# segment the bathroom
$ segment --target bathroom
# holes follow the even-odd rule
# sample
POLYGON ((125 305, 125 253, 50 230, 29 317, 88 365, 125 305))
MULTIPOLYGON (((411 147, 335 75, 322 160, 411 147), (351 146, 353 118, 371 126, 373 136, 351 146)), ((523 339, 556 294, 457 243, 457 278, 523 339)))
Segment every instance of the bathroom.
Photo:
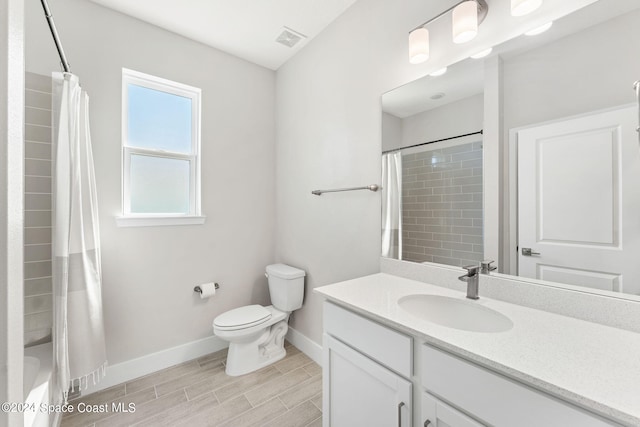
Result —
MULTIPOLYGON (((431 23, 431 58, 422 64, 409 64, 407 35, 413 29, 454 5, 456 1, 406 1, 402 5, 386 0, 339 1, 323 28, 305 29, 280 21, 277 34, 264 36, 272 44, 284 25, 310 36, 292 50, 276 45, 290 56, 286 61, 277 49, 271 59, 224 47, 210 48, 193 34, 177 35, 170 23, 147 23, 142 10, 117 11, 125 2, 77 0, 50 0, 50 5, 72 70, 91 97, 91 126, 102 237, 103 297, 108 368, 102 384, 109 387, 216 352, 226 345, 214 336, 211 323, 220 313, 249 304, 270 305, 265 267, 280 262, 306 271, 304 305, 289 318, 288 342, 312 361, 323 366, 323 298, 314 288, 382 272, 414 271, 427 265, 380 260, 381 192, 357 191, 313 196, 311 190, 380 184, 382 142, 381 95, 466 58, 482 47, 497 45, 520 34, 525 27, 550 16, 562 16, 593 1, 543 1, 545 9, 520 18, 497 17, 494 12, 508 7, 508 1, 490 1, 486 21, 480 25, 477 40, 453 46, 444 19, 431 23), (122 154, 122 68, 163 78, 202 89, 201 212, 204 224, 136 227, 117 224, 122 212, 121 170, 122 154), (216 281, 220 286, 214 297, 204 300, 192 290, 195 285, 216 281)), ((22 223, 22 195, 15 211, 12 189, 22 189, 22 170, 14 170, 16 155, 22 163, 22 152, 2 151, 3 199, 2 296, 2 329, 3 401, 15 401, 22 384, 23 345, 47 341, 47 313, 46 290, 35 294, 22 283, 22 233, 5 226, 13 220, 22 223)), ((3 75, 3 111, 24 110, 24 91, 17 75, 27 73, 49 76, 61 66, 39 1, 9 0, 0 8, 9 25, 1 25, 3 43, 13 55, 3 55, 3 75), (24 67, 19 54, 24 47, 24 67)), ((484 142, 484 258, 494 259, 501 272, 513 271, 507 247, 510 210, 501 175, 509 173, 499 162, 512 154, 484 142)), ((625 314, 626 320, 612 319, 620 329, 638 317, 638 297, 611 298, 607 291, 587 292, 577 288, 573 313, 613 311, 625 314), (588 299, 619 302, 622 306, 615 309, 588 299)), ((640 75, 637 61, 619 83, 624 95, 612 105, 588 105, 584 111, 566 109, 563 117, 634 102, 632 84, 640 75)), ((15 414, 0 414, 3 424, 20 425, 15 414)), ((523 295, 535 294, 538 287, 518 282, 523 295)), ((557 312, 559 303, 539 303, 535 308, 557 312)), ((499 130, 485 121, 485 139, 499 130)), ((248 46, 260 35, 249 32, 243 36, 248 46)), ((247 28, 227 28, 226 39, 247 28)), ((494 104, 486 92, 484 98, 485 113, 494 104)), ((434 283, 429 271, 416 280, 434 283)), ((244 10, 246 14, 262 16, 261 10, 244 10)), ((17 138, 8 121, 8 137, 17 138)), ((480 280, 480 297, 488 290, 480 280)), ((212 19, 209 28, 224 27, 212 19)), ((464 271, 452 269, 457 279, 464 271)), ((534 123, 551 119, 539 116, 534 123)), ((185 20, 199 17, 185 13, 185 20)))

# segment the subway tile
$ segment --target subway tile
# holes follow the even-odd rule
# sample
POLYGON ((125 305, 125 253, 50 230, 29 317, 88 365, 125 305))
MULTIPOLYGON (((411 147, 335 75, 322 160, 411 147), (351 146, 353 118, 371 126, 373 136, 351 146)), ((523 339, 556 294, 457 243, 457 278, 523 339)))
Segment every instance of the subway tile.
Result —
POLYGON ((417 180, 417 175, 403 175, 402 180, 403 184, 406 183, 412 182, 416 182, 417 180))
POLYGON ((417 202, 437 203, 445 201, 442 196, 443 195, 428 195, 426 196, 416 196, 417 202))
POLYGON ((51 182, 51 177, 43 177, 25 176, 25 193, 52 193, 51 182))
POLYGON ((482 152, 480 151, 473 151, 471 152, 462 153, 454 154, 451 157, 451 158, 453 162, 457 161, 461 161, 477 159, 481 159, 482 157, 482 152))
POLYGON ((449 249, 459 251, 473 252, 473 245, 471 244, 462 243, 450 242, 442 242, 442 248, 447 249, 449 249))
POLYGON ((34 176, 46 176, 51 177, 51 161, 31 159, 25 159, 25 175, 34 176))
POLYGON ((477 159, 461 161, 461 168, 466 169, 473 169, 478 168, 482 169, 483 165, 483 161, 482 157, 477 159))
POLYGON ((483 193, 473 193, 472 196, 474 201, 478 201, 482 202, 483 200, 483 193))
POLYGON ((417 179, 419 181, 427 181, 429 186, 433 187, 432 183, 442 179, 442 173, 440 172, 431 172, 425 173, 423 172, 418 174, 417 179))
POLYGON ((403 236, 403 242, 402 240, 403 247, 410 246, 418 246, 418 243, 416 239, 407 238, 403 236))
POLYGON ((413 182, 403 183, 403 189, 420 189, 425 188, 425 183, 420 181, 416 181, 418 182, 413 182))
POLYGON ((461 192, 464 193, 481 193, 483 190, 481 182, 480 184, 466 185, 462 185, 461 188, 461 192))
POLYGON ((455 266, 461 266, 461 260, 449 257, 434 256, 433 258, 433 262, 435 263, 448 265, 455 266))
POLYGON ((435 248, 427 248, 429 247, 425 248, 425 254, 430 255, 431 255, 435 258, 436 256, 441 257, 449 257, 449 258, 453 257, 452 255, 452 251, 450 250, 435 248))
POLYGON ((435 217, 441 217, 458 218, 462 216, 462 211, 460 210, 440 210, 438 211, 434 211, 432 216, 435 217))
POLYGON ((473 149, 473 143, 469 143, 467 144, 462 144, 445 148, 442 149, 442 153, 445 154, 453 154, 467 152, 471 152, 473 149))
POLYGON ((414 254, 423 254, 425 253, 425 249, 423 247, 415 246, 405 246, 407 247, 403 247, 403 254, 411 253, 414 254))
POLYGON ((24 295, 29 296, 47 294, 52 294, 52 277, 45 277, 47 278, 30 279, 24 281, 24 295))
POLYGON ((483 227, 483 220, 479 218, 475 218, 477 219, 473 219, 473 221, 472 225, 475 227, 483 227))
POLYGON ((449 226, 445 226, 435 225, 425 224, 425 230, 426 232, 437 233, 451 233, 451 227, 449 226))
POLYGON ((483 148, 483 142, 481 141, 477 142, 474 142, 472 148, 474 150, 482 150, 483 148))
POLYGON ((25 210, 51 210, 52 204, 52 198, 51 194, 25 194, 25 210))
POLYGON ((439 163, 435 164, 432 165, 432 170, 435 171, 440 171, 451 170, 460 169, 461 167, 461 162, 457 161, 457 162, 446 161, 448 162, 439 163))
POLYGON ((51 93, 42 92, 28 89, 25 89, 25 107, 32 107, 44 109, 51 109, 52 102, 52 98, 51 93))
POLYGON ((24 298, 24 314, 30 314, 48 311, 52 311, 52 303, 53 301, 52 294, 45 295, 31 296, 24 298))
POLYGON ((408 160, 403 157, 403 161, 402 166, 404 171, 405 167, 407 169, 415 168, 424 166, 424 160, 420 159, 421 160, 408 160))
POLYGON ((402 157, 402 161, 404 162, 408 161, 412 161, 416 159, 416 157, 415 153, 411 154, 404 154, 400 157, 402 157))
POLYGON ((403 250, 403 260, 414 262, 432 262, 433 260, 433 256, 424 254, 418 254, 410 252, 404 252, 403 250))
POLYGON ((454 209, 458 209, 463 210, 472 209, 476 210, 478 209, 482 209, 482 202, 480 201, 475 201, 471 202, 451 202, 451 208, 454 209))
POLYGON ((482 244, 483 240, 482 235, 463 235, 462 237, 461 235, 461 240, 463 243, 482 244))
POLYGON ((482 185, 482 177, 474 176, 470 177, 453 178, 451 179, 452 185, 459 185, 463 186, 472 185, 482 185))
POLYGON ((32 141, 44 143, 51 143, 52 139, 51 131, 51 127, 40 126, 27 124, 25 127, 25 141, 32 141))
POLYGON ((473 168, 473 176, 482 176, 483 174, 483 169, 480 167, 475 167, 477 168, 473 168))
MULTIPOLYGON (((443 242, 438 241, 426 240, 418 240, 416 245, 421 247, 428 248, 442 248, 442 246, 443 242)), ((430 253, 429 249, 425 249, 425 253, 430 253)))
POLYGON ((51 160, 51 144, 44 143, 40 142, 25 141, 25 158, 34 159, 51 160))
POLYGON ((422 189, 417 189, 407 190, 406 193, 409 196, 428 196, 433 194, 433 189, 431 188, 424 188, 422 189))
POLYGON ((312 403, 308 401, 300 404, 276 418, 266 425, 269 427, 294 427, 305 426, 317 419, 322 415, 321 411, 312 403))
POLYGON ((25 107, 25 123, 43 126, 51 126, 51 109, 42 109, 29 107, 25 107))
POLYGON ((36 262, 25 263, 24 268, 24 279, 31 279, 44 277, 48 277, 52 275, 52 265, 51 261, 42 261, 36 262))
POLYGON ((456 258, 474 261, 482 261, 482 254, 479 254, 474 252, 452 251, 452 256, 456 258))
POLYGON ((432 188, 433 194, 457 194, 462 192, 462 187, 460 186, 450 186, 446 187, 432 188))
POLYGON ((52 91, 52 80, 51 76, 44 75, 30 72, 25 72, 25 88, 42 92, 51 93, 52 91))
POLYGON ((473 169, 459 169, 457 170, 451 170, 442 172, 442 178, 456 178, 469 177, 474 175, 473 173, 473 169))
POLYGON ((482 236, 482 228, 476 227, 459 227, 456 226, 452 227, 451 231, 453 234, 472 235, 482 236))
POLYGON ((26 228, 25 231, 24 244, 42 244, 51 243, 51 227, 39 227, 35 228, 26 228))
POLYGON ((473 250, 471 251, 482 254, 484 253, 484 249, 483 245, 478 244, 474 244, 473 246, 473 250))
POLYGON ((425 208, 428 210, 448 210, 452 209, 452 206, 455 210, 455 208, 451 202, 442 202, 438 203, 437 202, 433 203, 425 203, 425 208))
POLYGON ((473 201, 475 195, 471 194, 446 194, 442 196, 442 200, 445 201, 450 202, 454 202, 465 201, 463 202, 473 201))
POLYGON ((413 210, 424 210, 425 208, 425 204, 423 203, 403 203, 402 205, 402 209, 410 211, 413 210))
POLYGON ((403 195, 402 199, 402 203, 405 204, 409 204, 416 203, 417 201, 417 196, 405 196, 403 195))
POLYGON ((40 211, 35 211, 25 210, 25 228, 34 227, 50 227, 52 222, 52 215, 51 211, 46 210, 40 211))
POLYGON ((403 230, 409 232, 423 232, 424 230, 424 225, 410 224, 403 224, 403 230))
POLYGON ((437 240, 445 242, 461 242, 462 236, 458 235, 449 234, 437 233, 433 233, 433 240, 437 240))
POLYGON ((479 209, 475 210, 466 210, 462 211, 462 217, 465 218, 483 218, 483 210, 479 209))
POLYGON ((431 211, 417 210, 403 210, 403 219, 405 217, 404 216, 409 217, 419 217, 417 218, 426 217, 430 217, 434 215, 431 211))
POLYGON ((417 218, 413 217, 404 217, 403 215, 403 225, 415 225, 417 220, 417 218))
POLYGON ((24 247, 24 262, 41 261, 51 261, 52 257, 52 251, 51 244, 44 244, 40 245, 28 245, 24 247))

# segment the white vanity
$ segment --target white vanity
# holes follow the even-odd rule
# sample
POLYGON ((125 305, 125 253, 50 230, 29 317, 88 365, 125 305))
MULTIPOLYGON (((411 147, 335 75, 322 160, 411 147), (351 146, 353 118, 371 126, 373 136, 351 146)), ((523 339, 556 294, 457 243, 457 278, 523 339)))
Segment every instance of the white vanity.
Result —
MULTIPOLYGON (((380 273, 315 289, 324 297, 324 426, 416 426, 465 427, 491 425, 512 427, 545 426, 572 427, 640 425, 640 334, 484 297, 481 288, 479 301, 468 301, 462 292, 384 273, 380 273), (476 324, 443 326, 453 320, 435 318, 433 305, 424 318, 416 308, 422 303, 420 295, 434 296, 436 301, 456 301, 505 317, 512 325, 496 327, 496 332, 478 332, 487 321, 479 314, 476 324), (416 300, 412 307, 398 302, 416 300)), ((432 296, 425 300, 434 305, 432 296)))

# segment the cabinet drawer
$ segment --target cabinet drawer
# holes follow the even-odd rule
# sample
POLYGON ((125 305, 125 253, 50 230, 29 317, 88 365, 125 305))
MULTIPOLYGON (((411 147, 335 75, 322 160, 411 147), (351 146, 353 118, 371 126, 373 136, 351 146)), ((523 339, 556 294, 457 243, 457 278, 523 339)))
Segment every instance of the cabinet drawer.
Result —
POLYGON ((418 425, 433 427, 441 427, 445 426, 454 427, 484 427, 479 423, 462 413, 438 400, 434 397, 426 393, 422 393, 421 404, 422 417, 418 425))
POLYGON ((364 354, 386 366, 406 378, 410 378, 412 374, 413 359, 412 350, 412 338, 360 316, 329 302, 325 302, 323 311, 324 329, 326 333, 335 337, 364 354))
POLYGON ((537 427, 541 426, 552 427, 578 426, 583 427, 610 427, 619 425, 581 409, 483 368, 442 351, 426 345, 422 347, 422 385, 431 393, 485 422, 497 427, 537 427))

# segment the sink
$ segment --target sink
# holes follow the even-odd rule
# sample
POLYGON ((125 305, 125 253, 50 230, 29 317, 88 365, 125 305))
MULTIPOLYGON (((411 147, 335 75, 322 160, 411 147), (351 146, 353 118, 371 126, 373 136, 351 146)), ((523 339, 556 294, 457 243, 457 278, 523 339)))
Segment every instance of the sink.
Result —
POLYGON ((494 310, 467 300, 437 295, 417 294, 403 297, 398 300, 398 305, 409 314, 420 319, 425 320, 447 327, 466 331, 492 333, 503 332, 509 330, 513 327, 513 323, 509 318, 494 310))

